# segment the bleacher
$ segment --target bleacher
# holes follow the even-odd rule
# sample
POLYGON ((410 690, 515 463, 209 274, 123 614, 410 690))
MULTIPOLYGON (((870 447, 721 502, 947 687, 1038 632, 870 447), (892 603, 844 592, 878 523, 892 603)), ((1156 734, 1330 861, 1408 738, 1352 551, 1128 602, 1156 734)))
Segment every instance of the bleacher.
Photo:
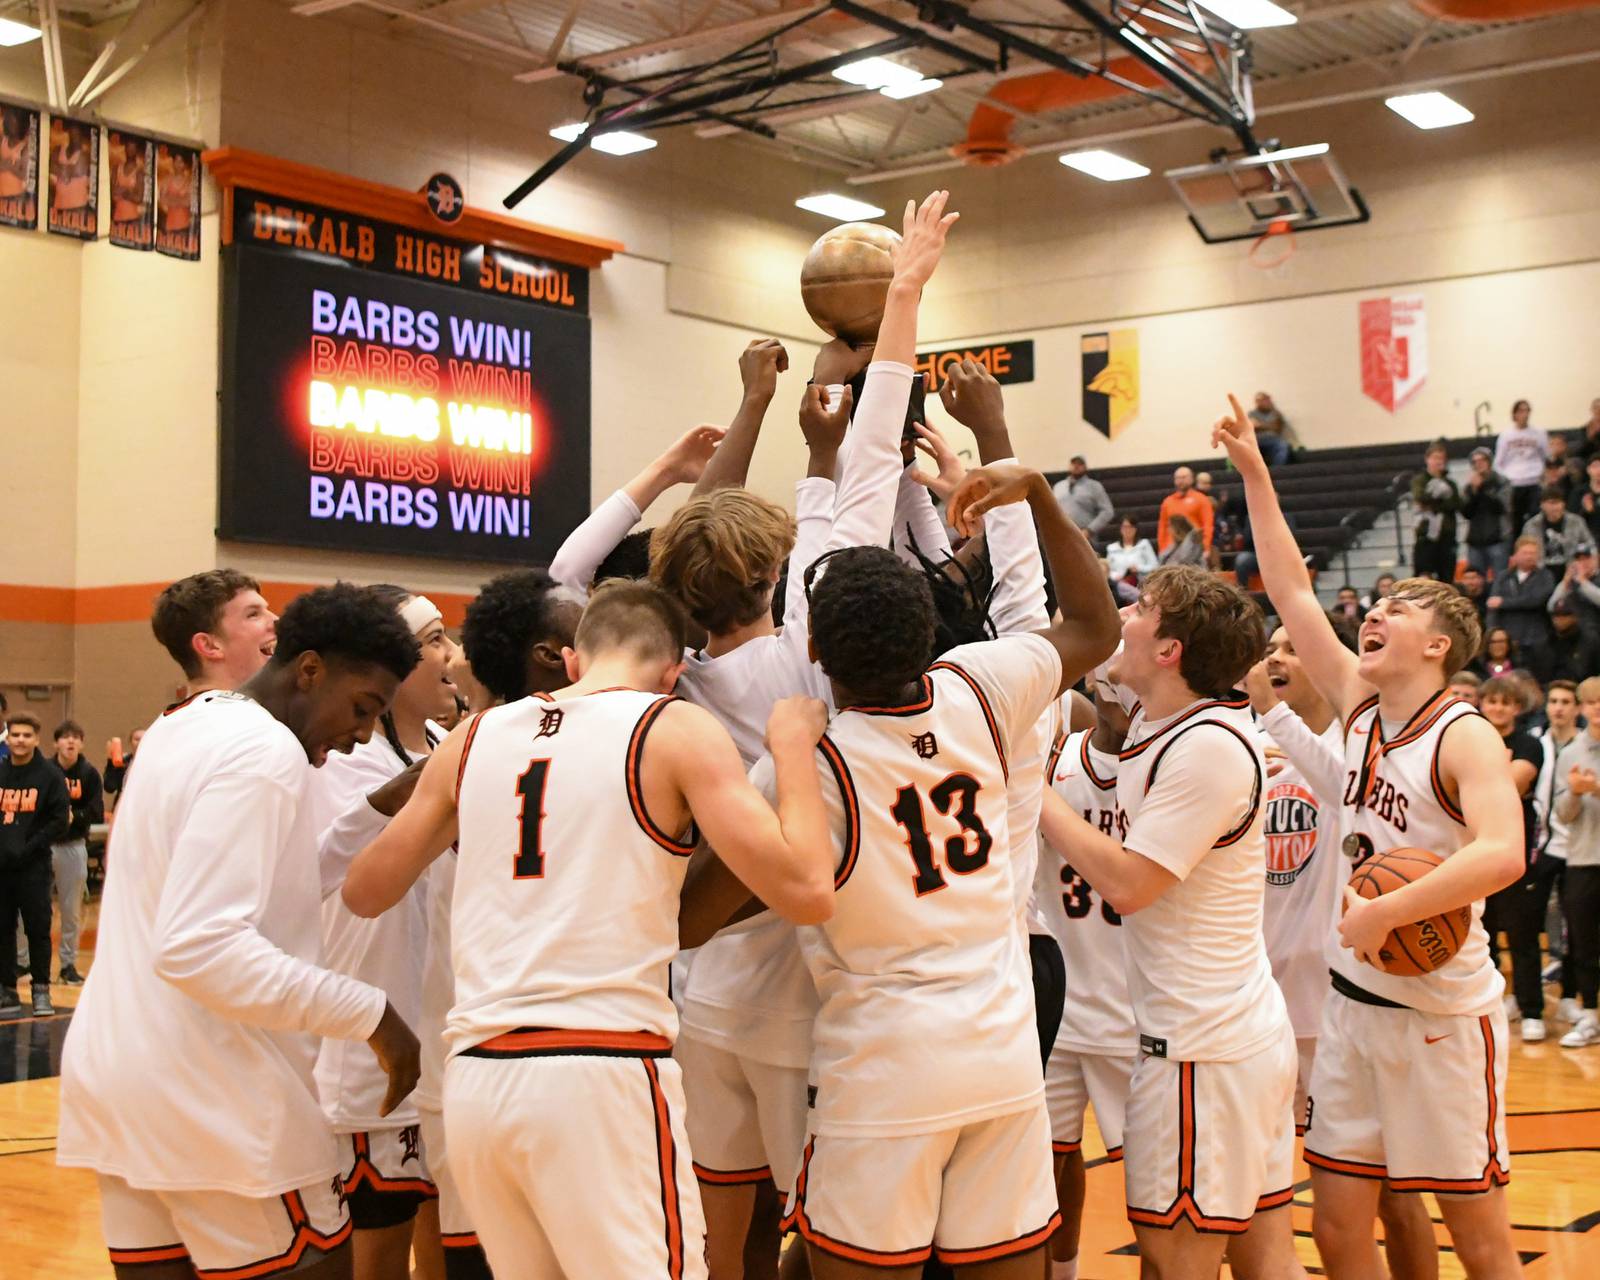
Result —
MULTIPOLYGON (((1297 538, 1316 570, 1327 569, 1354 539, 1395 507, 1402 493, 1408 492, 1410 475, 1421 467, 1429 439, 1393 443, 1302 451, 1294 462, 1272 473, 1285 512, 1291 517, 1297 538)), ((1224 456, 1092 470, 1090 474, 1103 484, 1120 519, 1129 514, 1139 523, 1140 535, 1155 543, 1160 503, 1173 490, 1172 473, 1180 465, 1211 473, 1219 503, 1243 489, 1224 456)), ((1451 458, 1464 458, 1484 439, 1468 437, 1449 440, 1451 458)), ((1223 569, 1231 570, 1235 551, 1223 550, 1223 569)), ((1115 522, 1107 531, 1108 538, 1116 537, 1115 522)), ((1052 484, 1066 473, 1051 473, 1052 484)))

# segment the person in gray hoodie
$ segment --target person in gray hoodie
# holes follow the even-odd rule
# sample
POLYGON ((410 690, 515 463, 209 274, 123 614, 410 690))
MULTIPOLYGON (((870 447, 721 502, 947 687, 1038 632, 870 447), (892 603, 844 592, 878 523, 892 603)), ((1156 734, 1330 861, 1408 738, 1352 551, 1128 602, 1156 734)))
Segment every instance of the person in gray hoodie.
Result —
POLYGON ((1528 520, 1521 530, 1520 538, 1535 538, 1542 547, 1541 563, 1550 573, 1553 579, 1559 580, 1564 576, 1567 564, 1571 562, 1580 549, 1593 546, 1594 542, 1586 521, 1580 516, 1567 510, 1566 493, 1560 486, 1548 486, 1541 492, 1540 513, 1528 520))

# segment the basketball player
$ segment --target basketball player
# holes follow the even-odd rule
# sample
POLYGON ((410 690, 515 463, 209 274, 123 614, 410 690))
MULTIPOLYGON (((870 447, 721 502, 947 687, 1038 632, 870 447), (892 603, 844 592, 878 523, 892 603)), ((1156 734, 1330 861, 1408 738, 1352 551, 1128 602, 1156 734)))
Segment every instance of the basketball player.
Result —
MULTIPOLYGON (((1267 952, 1294 1025, 1299 1060, 1294 1110, 1297 1134, 1304 1134, 1312 1066, 1327 992, 1328 942, 1338 921, 1341 888, 1351 870, 1339 844, 1339 807, 1344 789, 1343 728, 1304 670, 1285 629, 1280 626, 1270 636, 1265 657, 1246 677, 1245 686, 1262 725, 1287 762, 1270 780, 1266 806, 1267 870, 1264 929, 1267 952)), ((1433 1280, 1438 1274, 1438 1248, 1427 1209, 1420 1197, 1396 1193, 1385 1184, 1377 1208, 1384 1227, 1384 1254, 1393 1280, 1433 1280)), ((1338 626, 1341 641, 1351 648, 1355 637, 1338 626)))
POLYGON ((1438 868, 1393 892, 1365 901, 1348 892, 1312 1078, 1306 1160, 1312 1167, 1316 1242, 1333 1280, 1366 1280, 1383 1275, 1371 1228, 1383 1179, 1399 1191, 1434 1191, 1457 1253, 1471 1280, 1498 1280, 1520 1274, 1502 1190, 1509 1173, 1504 1117, 1507 1044, 1503 979, 1492 965, 1481 921, 1484 897, 1518 878, 1523 868, 1521 811, 1498 733, 1470 706, 1449 697, 1444 685, 1477 649, 1481 632, 1472 603, 1445 583, 1408 579, 1367 612, 1355 655, 1340 643, 1317 599, 1298 547, 1282 515, 1250 421, 1233 398, 1213 433, 1242 475, 1264 583, 1304 668, 1345 725, 1346 779, 1340 827, 1358 865, 1372 854, 1403 846, 1426 849, 1446 859, 1438 868), (1392 927, 1469 906, 1474 920, 1466 943, 1445 966, 1421 977, 1385 974, 1376 954, 1392 927))
POLYGON ((915 1277, 931 1255, 974 1277, 1036 1277, 1057 1220, 1030 976, 1013 894, 1005 762, 1064 688, 1104 658, 1115 644, 1116 616, 1092 549, 1060 512, 1042 476, 1013 464, 974 471, 952 501, 952 516, 1027 499, 1064 597, 1063 617, 1043 632, 955 648, 929 668, 935 626, 925 578, 883 548, 849 547, 824 560, 810 593, 812 642, 840 707, 819 750, 828 770, 827 794, 839 852, 835 916, 819 928, 802 930, 802 947, 820 998, 811 1065, 814 1093, 806 1152, 789 1206, 819 1280, 882 1274, 915 1277))
POLYGON ((1146 576, 1138 603, 1123 611, 1122 648, 1106 675, 1140 700, 1117 763, 1117 831, 1102 832, 1047 792, 1043 831, 1122 919, 1129 988, 1141 1050, 1131 1080, 1123 1135, 1127 1204, 1145 1274, 1161 1280, 1213 1280, 1226 1249, 1241 1276, 1301 1277, 1287 1208, 1293 1191, 1295 1054, 1294 1034, 1262 940, 1265 845, 1263 813, 1264 765, 1247 698, 1233 691, 1264 650, 1261 610, 1241 589, 1197 567, 1168 566, 1146 576))
POLYGON ((276 617, 261 594, 256 580, 231 568, 202 571, 168 585, 157 598, 151 620, 153 634, 184 671, 189 696, 211 690, 234 690, 258 672, 273 653, 276 617))
MULTIPOLYGON (((455 691, 445 674, 455 647, 445 631, 441 612, 428 598, 382 584, 371 589, 393 605, 417 642, 422 657, 397 690, 391 709, 380 718, 380 730, 348 755, 336 756, 312 777, 306 795, 313 830, 318 832, 324 894, 322 909, 324 956, 328 967, 384 990, 407 1025, 419 1027, 420 986, 427 935, 426 884, 420 884, 397 908, 370 922, 351 915, 336 893, 340 870, 363 845, 351 839, 351 821, 337 822, 352 809, 357 840, 368 815, 377 815, 367 797, 425 758, 445 735, 435 720, 453 709, 455 691)), ((355 1280, 409 1280, 414 1219, 437 1198, 421 1146, 418 1113, 412 1097, 385 1116, 379 1113, 386 1082, 371 1053, 340 1039, 325 1039, 317 1059, 316 1080, 323 1108, 340 1142, 344 1163, 340 1176, 355 1229, 352 1248, 355 1280)), ((440 1270, 437 1218, 430 1214, 431 1231, 418 1233, 419 1254, 429 1252, 440 1270)))
MULTIPOLYGON (((1038 861, 1034 898, 1062 951, 1067 982, 1062 1017, 1044 1073, 1061 1226, 1050 1242, 1050 1280, 1076 1280, 1086 1175, 1082 1147, 1084 1113, 1091 1104, 1110 1159, 1121 1160, 1127 1098, 1139 1044, 1128 988, 1121 918, 1057 849, 1046 842, 1038 861)), ((1048 783, 1055 793, 1090 825, 1107 834, 1125 834, 1118 825, 1116 792, 1117 760, 1129 719, 1116 704, 1101 700, 1090 710, 1089 725, 1058 738, 1049 758, 1048 783)))
POLYGON ((191 1280, 195 1273, 348 1277, 350 1224, 336 1174, 341 1161, 312 1080, 318 1035, 368 1041, 390 1079, 379 1112, 391 1112, 416 1081, 418 1042, 380 989, 321 967, 316 840, 303 819, 308 768, 365 740, 417 660, 417 644, 386 601, 367 589, 342 584, 303 594, 284 612, 272 661, 236 692, 207 691, 173 707, 150 728, 123 800, 103 902, 100 953, 85 986, 63 1053, 58 1163, 97 1170, 106 1239, 116 1274, 129 1280, 191 1280))
POLYGON ((704 1277, 703 1222, 682 1128, 682 1089, 669 1052, 678 1017, 667 992, 667 968, 677 948, 679 892, 697 828, 761 901, 803 923, 825 919, 832 907, 831 852, 813 752, 826 713, 817 701, 790 700, 775 707, 768 730, 779 778, 776 815, 750 784, 730 737, 707 712, 664 695, 682 668, 683 622, 675 603, 648 583, 605 583, 591 598, 566 661, 575 682, 563 691, 484 712, 450 737, 431 759, 410 802, 353 866, 343 896, 358 914, 386 910, 460 830, 454 922, 457 1001, 450 1015, 444 1113, 453 1167, 492 1265, 504 1276, 704 1277))

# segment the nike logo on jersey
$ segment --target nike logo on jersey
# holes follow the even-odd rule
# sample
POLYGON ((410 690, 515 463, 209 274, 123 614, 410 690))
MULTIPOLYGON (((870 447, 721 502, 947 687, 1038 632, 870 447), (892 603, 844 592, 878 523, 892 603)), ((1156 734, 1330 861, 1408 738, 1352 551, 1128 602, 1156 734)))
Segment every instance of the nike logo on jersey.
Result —
POLYGON ((1441 1040, 1449 1037, 1452 1033, 1444 1033, 1443 1035, 1433 1036, 1424 1036, 1425 1044, 1431 1045, 1441 1040))

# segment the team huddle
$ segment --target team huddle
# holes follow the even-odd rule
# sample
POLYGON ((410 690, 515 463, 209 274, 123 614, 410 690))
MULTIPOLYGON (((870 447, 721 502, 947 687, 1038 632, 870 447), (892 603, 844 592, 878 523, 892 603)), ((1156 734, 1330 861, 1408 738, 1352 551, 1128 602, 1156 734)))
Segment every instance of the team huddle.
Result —
POLYGON ((1244 480, 1260 567, 1279 628, 1233 583, 1191 566, 1158 569, 1120 615, 1096 552, 1012 448, 999 386, 973 362, 951 368, 938 395, 975 440, 981 465, 959 479, 909 467, 916 451, 947 458, 912 386, 918 304, 955 220, 938 191, 907 215, 875 346, 823 346, 799 410, 809 461, 791 514, 742 487, 787 355, 776 341, 753 342, 740 361, 744 396, 729 427, 692 430, 570 535, 550 567, 501 574, 467 607, 458 654, 433 603, 400 587, 338 585, 307 592, 275 618, 248 577, 214 570, 168 588, 153 624, 197 691, 150 725, 118 808, 94 963, 63 1052, 59 1161, 96 1171, 110 1258, 119 1277, 406 1276, 434 1214, 443 1275, 613 1280, 949 1274, 1009 1280, 1077 1277, 1087 1109, 1121 1169, 1143 1274, 1158 1280, 1303 1277, 1289 1217, 1298 1133, 1312 1174, 1315 1246, 1334 1280, 1432 1280, 1435 1238, 1417 1191, 1435 1192, 1457 1254, 1473 1280, 1521 1274, 1506 1211, 1504 987, 1480 921, 1484 897, 1522 874, 1522 817, 1498 732, 1445 686, 1479 646, 1470 603, 1431 580, 1402 582, 1347 639, 1323 612, 1238 402, 1212 429, 1244 480), (1400 973, 1393 930, 1463 912, 1462 937, 1400 973), (1427 870, 1369 897, 1345 884, 1400 848, 1427 870), (682 482, 694 495, 645 537, 630 532, 655 497, 682 482), (951 480, 943 518, 929 489, 951 480))

